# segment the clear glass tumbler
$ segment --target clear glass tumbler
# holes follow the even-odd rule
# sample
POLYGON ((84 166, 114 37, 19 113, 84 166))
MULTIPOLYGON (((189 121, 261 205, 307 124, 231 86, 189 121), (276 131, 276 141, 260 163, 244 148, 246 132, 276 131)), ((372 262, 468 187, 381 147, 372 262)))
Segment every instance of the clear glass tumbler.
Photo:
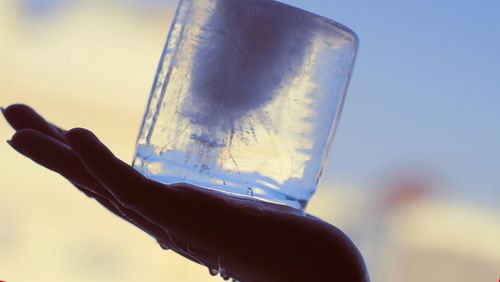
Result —
POLYGON ((148 177, 167 184, 186 183, 238 196, 249 197, 303 209, 315 191, 325 163, 353 68, 358 44, 357 36, 347 28, 331 20, 285 4, 270 0, 181 0, 157 72, 138 140, 134 167, 148 177))

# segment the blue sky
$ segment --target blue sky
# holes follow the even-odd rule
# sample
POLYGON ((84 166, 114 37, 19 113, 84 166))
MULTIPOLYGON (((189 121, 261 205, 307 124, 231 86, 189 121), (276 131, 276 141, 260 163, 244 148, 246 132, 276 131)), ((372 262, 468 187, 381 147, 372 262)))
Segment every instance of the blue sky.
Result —
POLYGON ((341 182, 366 185, 389 171, 404 165, 424 166, 442 175, 453 190, 450 196, 478 200, 482 202, 498 203, 500 196, 500 23, 498 19, 500 1, 342 1, 320 0, 311 1, 287 0, 282 2, 306 9, 345 24, 359 35, 361 43, 358 59, 326 174, 328 178, 341 182))

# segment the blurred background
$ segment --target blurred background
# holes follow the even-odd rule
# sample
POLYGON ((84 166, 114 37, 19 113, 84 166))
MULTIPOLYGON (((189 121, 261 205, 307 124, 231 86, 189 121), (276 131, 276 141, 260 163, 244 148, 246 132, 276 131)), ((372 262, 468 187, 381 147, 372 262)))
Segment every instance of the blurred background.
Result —
MULTIPOLYGON (((336 20, 352 28, 361 38, 361 46, 356 67, 325 175, 307 211, 343 229, 359 247, 365 258, 373 281, 498 281, 500 274, 500 75, 500 26, 498 1, 407 1, 288 0, 282 1, 336 20)), ((0 106, 18 102, 30 104, 48 119, 66 128, 78 126, 90 128, 124 160, 131 161, 136 137, 156 68, 177 3, 173 0, 1 0, 0 8, 0 106)), ((59 176, 35 165, 12 150, 5 143, 0 145, 0 281, 221 281, 210 276, 207 270, 158 247, 154 240, 107 212, 96 203, 86 198, 59 176)), ((7 141, 13 132, 5 122, 0 122, 0 137, 7 141)))

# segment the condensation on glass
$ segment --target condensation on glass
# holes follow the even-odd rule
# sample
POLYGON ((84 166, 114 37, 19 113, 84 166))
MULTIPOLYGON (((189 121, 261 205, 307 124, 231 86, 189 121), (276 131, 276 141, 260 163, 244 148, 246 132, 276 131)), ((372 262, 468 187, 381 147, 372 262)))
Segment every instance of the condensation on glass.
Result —
POLYGON ((168 184, 186 183, 235 195, 288 205, 300 209, 304 208, 316 189, 339 117, 353 67, 358 44, 357 36, 344 26, 325 18, 275 1, 265 0, 182 0, 179 5, 158 69, 138 140, 134 167, 149 178, 168 184))

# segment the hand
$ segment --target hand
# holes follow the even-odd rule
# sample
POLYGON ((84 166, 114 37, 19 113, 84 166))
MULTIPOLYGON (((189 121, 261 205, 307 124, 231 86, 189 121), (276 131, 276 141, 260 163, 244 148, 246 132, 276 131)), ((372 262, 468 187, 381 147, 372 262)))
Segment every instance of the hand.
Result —
POLYGON ((230 277, 244 282, 249 281, 368 281, 368 277, 362 258, 353 243, 337 228, 317 218, 284 206, 271 204, 253 200, 234 197, 185 184, 165 185, 149 180, 125 163, 118 159, 88 130, 77 128, 67 132, 47 122, 30 108, 24 105, 12 105, 3 111, 7 120, 16 131, 9 143, 15 150, 41 165, 62 175, 87 196, 93 198, 113 213, 138 227, 153 237, 165 248, 169 248, 181 255, 212 270, 212 275, 219 271, 226 280, 230 277))

